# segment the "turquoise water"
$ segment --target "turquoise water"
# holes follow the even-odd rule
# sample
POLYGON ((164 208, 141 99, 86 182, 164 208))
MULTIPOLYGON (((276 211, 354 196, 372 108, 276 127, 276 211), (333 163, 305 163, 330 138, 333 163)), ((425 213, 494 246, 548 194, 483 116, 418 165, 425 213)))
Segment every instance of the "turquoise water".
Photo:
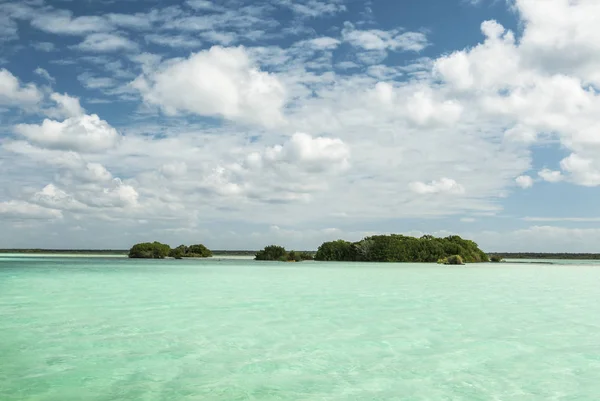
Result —
POLYGON ((152 261, 105 258, 16 257, 0 255, 0 400, 72 401, 145 400, 454 400, 600 400, 600 265, 519 265, 507 263, 459 267, 428 265, 323 264, 319 263, 283 264, 244 260, 152 261))

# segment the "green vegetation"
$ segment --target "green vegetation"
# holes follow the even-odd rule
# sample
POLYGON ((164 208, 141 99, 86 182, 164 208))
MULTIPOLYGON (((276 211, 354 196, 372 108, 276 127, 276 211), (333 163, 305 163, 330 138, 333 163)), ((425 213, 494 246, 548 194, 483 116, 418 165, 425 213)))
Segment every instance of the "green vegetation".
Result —
POLYGON ((445 258, 440 259, 437 263, 439 264, 452 265, 462 265, 465 263, 460 255, 452 255, 445 258))
POLYGON ((177 248, 171 249, 169 245, 163 244, 156 241, 152 243, 140 243, 133 246, 129 252, 129 258, 163 259, 168 256, 178 259, 186 257, 190 258, 191 257, 203 258, 212 256, 212 252, 202 244, 193 245, 189 246, 181 245, 177 248))
POLYGON ((286 251, 284 247, 279 246, 275 245, 270 245, 255 254, 255 260, 268 261, 296 262, 298 262, 305 260, 312 260, 313 256, 309 253, 305 252, 286 251))
POLYGON ((490 261, 494 263, 499 263, 503 261, 503 258, 501 256, 495 255, 493 255, 490 257, 490 261))
POLYGON ((129 254, 129 258, 135 258, 158 259, 162 259, 168 256, 171 250, 170 246, 156 241, 152 243, 142 243, 136 244, 130 249, 129 254))
POLYGON ((463 239, 459 236, 451 236, 443 238, 437 238, 430 235, 426 235, 419 238, 410 237, 396 234, 390 235, 380 235, 368 237, 358 242, 353 243, 342 240, 322 243, 315 256, 316 261, 354 261, 377 262, 415 262, 432 263, 455 256, 460 256, 461 261, 469 263, 488 262, 488 257, 473 241, 463 239))
POLYGON ((176 248, 170 250, 169 256, 174 258, 179 259, 187 257, 201 258, 212 257, 212 252, 202 244, 198 244, 189 246, 181 245, 176 248))

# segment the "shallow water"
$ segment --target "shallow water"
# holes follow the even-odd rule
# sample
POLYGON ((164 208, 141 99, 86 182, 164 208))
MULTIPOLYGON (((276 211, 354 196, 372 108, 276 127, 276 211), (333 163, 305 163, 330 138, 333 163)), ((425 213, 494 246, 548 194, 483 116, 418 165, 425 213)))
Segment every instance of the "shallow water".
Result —
POLYGON ((514 265, 509 263, 452 267, 432 265, 394 265, 323 263, 286 264, 237 260, 152 261, 115 258, 0 256, 0 400, 72 401, 143 400, 498 400, 598 400, 600 396, 600 265, 514 265))

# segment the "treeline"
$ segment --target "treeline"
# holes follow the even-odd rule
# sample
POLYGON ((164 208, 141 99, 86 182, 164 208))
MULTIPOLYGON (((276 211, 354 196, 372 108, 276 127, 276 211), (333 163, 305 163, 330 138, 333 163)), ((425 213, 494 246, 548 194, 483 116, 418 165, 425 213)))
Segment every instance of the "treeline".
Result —
POLYGON ((134 245, 130 250, 128 254, 129 258, 162 259, 168 257, 172 257, 177 259, 188 258, 202 258, 211 257, 212 253, 208 248, 201 244, 191 245, 192 246, 181 245, 175 248, 171 248, 169 245, 154 241, 156 242, 139 243, 134 245))
POLYGON ((467 240, 455 235, 442 238, 438 238, 428 235, 418 238, 395 234, 390 235, 379 235, 367 237, 360 241, 354 243, 343 240, 332 241, 323 243, 319 248, 315 256, 315 260, 322 261, 349 261, 382 262, 447 263, 451 261, 456 262, 476 263, 489 261, 487 254, 482 251, 474 241, 467 240))
POLYGON ((84 254, 99 255, 125 255, 129 252, 126 250, 120 250, 100 249, 96 250, 76 249, 41 249, 35 248, 33 249, 0 249, 0 253, 11 253, 34 254, 79 254, 86 255, 84 254))
POLYGON ((592 253, 526 253, 489 253, 490 257, 494 256, 503 259, 560 259, 583 260, 600 260, 600 254, 592 253))
POLYGON ((313 254, 306 252, 288 251, 283 247, 275 245, 270 245, 255 254, 255 260, 268 261, 296 262, 298 262, 305 260, 313 260, 313 254))

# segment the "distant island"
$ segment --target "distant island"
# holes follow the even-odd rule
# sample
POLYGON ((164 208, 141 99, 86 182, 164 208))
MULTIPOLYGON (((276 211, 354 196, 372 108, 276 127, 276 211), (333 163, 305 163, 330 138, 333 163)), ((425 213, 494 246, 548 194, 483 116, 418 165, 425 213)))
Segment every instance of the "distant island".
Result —
POLYGON ((389 235, 379 235, 367 237, 360 241, 354 243, 343 240, 332 241, 323 243, 319 248, 315 256, 315 260, 322 261, 348 261, 434 263, 455 264, 489 262, 488 255, 480 249, 474 241, 464 239, 457 235, 439 238, 427 234, 419 238, 395 234, 389 235))
MULTIPOLYGON (((475 242, 463 239, 458 236, 451 236, 443 238, 438 238, 428 235, 417 238, 396 234, 367 237, 360 241, 354 243, 343 240, 326 242, 321 245, 314 256, 314 260, 321 261, 366 262, 401 262, 424 263, 439 263, 460 265, 466 263, 489 262, 487 254, 480 249, 475 242)), ((282 261, 300 261, 313 259, 312 255, 306 252, 300 253, 292 251, 287 251, 282 246, 271 245, 256 253, 255 260, 282 261)))
POLYGON ((268 261, 294 262, 298 262, 306 260, 313 260, 314 258, 312 254, 307 252, 285 251, 287 250, 283 247, 275 245, 271 245, 266 247, 262 250, 256 253, 255 260, 268 261))
POLYGON ((134 245, 130 250, 128 254, 129 258, 162 259, 169 257, 177 259, 188 258, 204 258, 211 257, 212 253, 208 248, 201 244, 192 245, 190 246, 182 245, 172 249, 169 245, 154 241, 156 242, 139 243, 134 245))

